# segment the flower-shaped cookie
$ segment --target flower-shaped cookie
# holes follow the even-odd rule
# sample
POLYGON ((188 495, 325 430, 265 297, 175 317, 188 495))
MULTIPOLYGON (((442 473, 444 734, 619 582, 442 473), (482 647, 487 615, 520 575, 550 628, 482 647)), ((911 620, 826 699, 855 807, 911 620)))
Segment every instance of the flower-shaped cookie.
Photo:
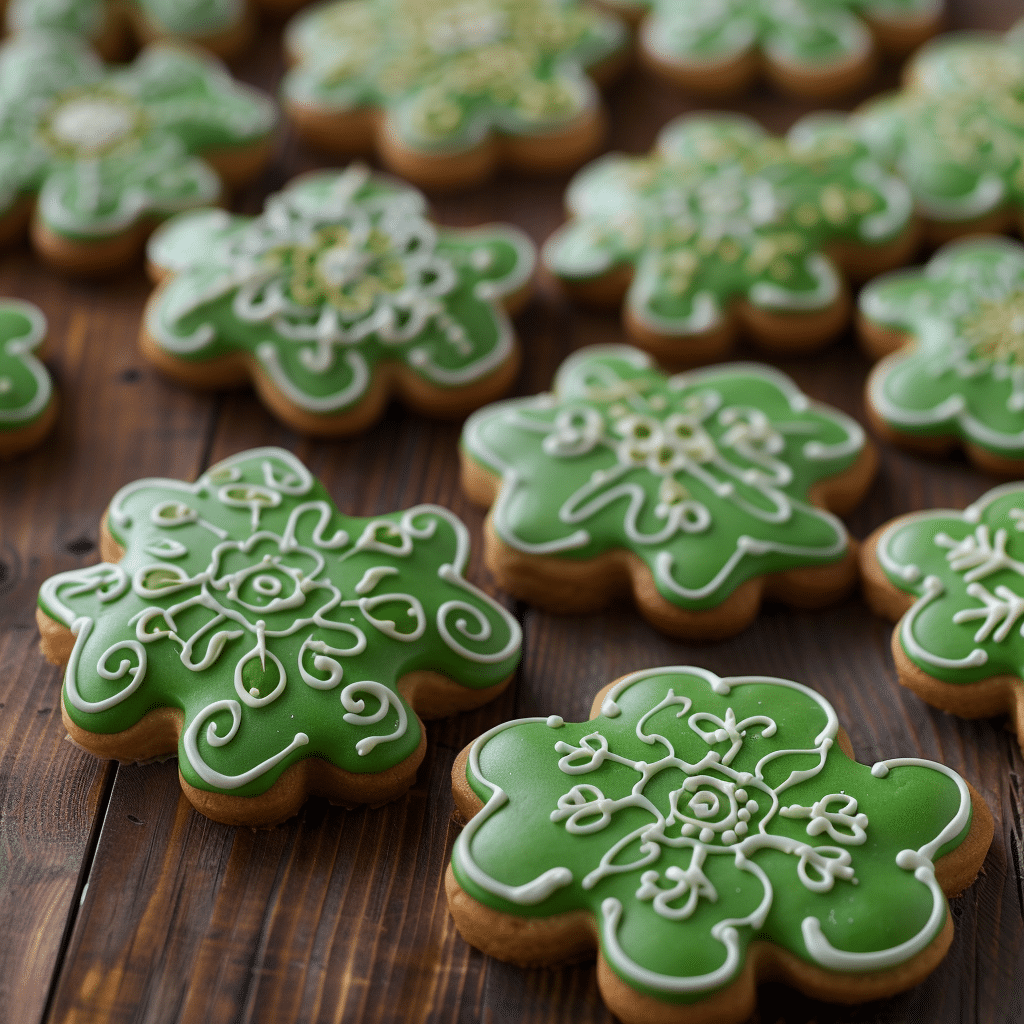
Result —
POLYGON ((946 35, 923 47, 907 68, 903 90, 871 101, 854 116, 853 128, 882 162, 895 169, 908 184, 937 241, 977 230, 1002 230, 1019 223, 1024 206, 1024 30, 1021 26, 1004 36, 977 32, 946 35))
POLYGON ((219 63, 196 52, 165 44, 147 47, 129 67, 105 68, 85 45, 71 36, 39 33, 16 37, 0 47, 0 240, 18 234, 35 206, 33 236, 46 259, 75 271, 96 272, 111 269, 135 256, 154 221, 184 208, 210 204, 222 196, 222 180, 231 185, 254 175, 266 160, 276 113, 269 98, 233 81, 219 63))
POLYGON ((873 370, 867 385, 867 403, 877 427, 888 438, 909 448, 935 453, 962 443, 975 463, 993 471, 1010 474, 1024 473, 1024 246, 1003 238, 968 239, 948 244, 925 268, 896 272, 871 282, 860 294, 860 332, 868 350, 877 357, 891 353, 873 370))
POLYGON ((406 790, 425 751, 425 735, 415 712, 429 718, 485 703, 501 690, 519 659, 520 631, 514 618, 462 577, 469 554, 468 532, 448 510, 430 504, 365 520, 338 514, 324 489, 292 454, 279 449, 256 449, 220 462, 194 484, 158 479, 138 480, 115 494, 104 522, 104 564, 54 575, 41 587, 38 612, 43 651, 51 661, 67 662, 63 693, 63 718, 74 740, 98 755, 136 761, 177 751, 183 790, 198 809, 225 823, 272 824, 293 814, 309 794, 325 795, 336 801, 381 803, 406 790))
POLYGON ((760 345, 779 351, 800 351, 823 345, 845 325, 849 309, 840 268, 858 279, 905 262, 915 244, 912 204, 905 186, 880 168, 862 143, 854 141, 838 118, 818 115, 799 122, 785 139, 769 137, 753 121, 738 115, 691 115, 672 121, 660 134, 656 152, 647 157, 605 156, 580 172, 571 183, 565 200, 572 219, 549 239, 544 250, 545 265, 575 296, 607 302, 624 298, 624 319, 631 336, 670 365, 691 365, 723 356, 742 325, 760 345))
POLYGON ((338 0, 297 16, 289 28, 285 43, 297 66, 282 82, 284 108, 305 138, 335 153, 348 154, 377 148, 387 165, 416 183, 427 185, 463 184, 485 178, 500 164, 544 170, 573 168, 595 152, 603 136, 604 119, 600 97, 587 72, 602 80, 617 69, 627 41, 625 27, 615 19, 599 15, 576 0, 338 0))
POLYGON ((1008 713, 1024 750, 1024 485, 1012 483, 993 489, 962 512, 944 509, 908 514, 880 527, 865 543, 861 555, 866 597, 877 612, 899 622, 891 640, 899 680, 932 705, 968 718, 1008 713))
POLYGON ((153 236, 149 248, 150 267, 165 280, 150 301, 143 326, 142 349, 162 370, 190 385, 212 387, 252 380, 265 403, 297 430, 317 434, 343 434, 362 429, 379 416, 393 391, 419 411, 442 416, 459 416, 506 392, 517 372, 518 348, 504 309, 517 308, 526 297, 534 260, 532 243, 516 229, 498 224, 472 230, 442 230, 426 219, 426 202, 419 192, 356 164, 344 171, 303 176, 268 201, 262 217, 233 217, 216 209, 176 217, 153 236))
POLYGON ((57 403, 50 375, 38 357, 43 347, 46 334, 46 320, 38 308, 28 303, 12 299, 0 299, 0 458, 14 455, 35 446, 53 428, 57 415, 57 403))
POLYGON ((819 505, 844 512, 859 500, 872 478, 876 456, 859 425, 838 411, 810 401, 788 377, 765 365, 730 364, 668 377, 653 368, 644 353, 627 347, 597 347, 576 352, 559 369, 552 393, 497 403, 471 416, 462 437, 463 484, 471 499, 493 505, 485 533, 487 563, 505 589, 535 604, 560 612, 600 608, 617 592, 631 589, 643 613, 661 630, 680 636, 708 637, 733 635, 754 620, 764 594, 804 607, 821 606, 846 594, 856 578, 855 545, 838 519, 819 505))
POLYGON ((763 67, 777 85, 787 92, 819 99, 855 89, 866 82, 874 68, 876 42, 887 52, 902 56, 934 34, 941 23, 943 0, 815 0, 650 0, 646 4, 628 0, 603 0, 614 9, 623 9, 637 18, 649 10, 640 27, 640 50, 649 65, 686 88, 705 94, 737 91, 752 83, 763 67))
POLYGON ((37 30, 67 32, 85 37, 106 56, 114 57, 123 53, 127 32, 144 41, 170 36, 198 44, 224 57, 242 49, 251 37, 254 25, 246 0, 9 0, 6 6, 6 24, 13 33, 37 30))
POLYGON ((994 825, 985 803, 952 769, 911 756, 859 765, 829 703, 797 682, 765 677, 722 678, 700 668, 672 667, 633 673, 597 694, 590 722, 566 723, 557 715, 505 723, 484 734, 459 757, 453 771, 453 791, 468 823, 456 843, 446 886, 456 925, 469 942, 496 956, 526 965, 564 961, 598 945, 598 985, 613 1014, 627 1024, 651 1021, 726 1024, 745 1020, 754 1011, 757 978, 784 979, 812 996, 854 1003, 893 994, 918 983, 944 956, 954 932, 945 894, 956 894, 974 879, 990 844, 994 825))

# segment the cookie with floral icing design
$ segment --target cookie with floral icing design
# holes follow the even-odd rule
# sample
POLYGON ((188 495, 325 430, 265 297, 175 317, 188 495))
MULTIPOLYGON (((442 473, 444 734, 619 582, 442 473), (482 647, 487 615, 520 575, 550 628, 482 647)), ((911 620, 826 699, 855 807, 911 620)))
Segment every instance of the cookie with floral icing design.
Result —
POLYGON ((533 245, 523 233, 505 224, 464 230, 439 228, 426 218, 426 202, 418 191, 357 164, 344 171, 305 175, 268 200, 262 217, 233 217, 217 209, 182 215, 162 226, 149 242, 149 265, 162 282, 149 303, 142 328, 142 350, 165 373, 192 386, 216 387, 252 381, 267 407, 295 429, 311 434, 340 435, 362 430, 379 417, 392 393, 422 414, 459 417, 508 391, 519 364, 518 346, 505 310, 517 310, 527 298, 534 260, 533 245))
POLYGON ((884 164, 893 168, 907 182, 935 244, 963 235, 1019 228, 1024 210, 1024 21, 1005 35, 981 32, 949 33, 924 46, 907 66, 903 89, 871 101, 856 112, 850 126, 884 164))
POLYGON ((281 84, 284 108, 301 135, 315 145, 342 156, 376 150, 387 166, 420 186, 451 187, 484 180, 500 165, 536 171, 563 171, 577 166, 597 151, 604 137, 605 117, 595 81, 606 82, 618 72, 626 58, 627 31, 619 20, 594 12, 578 0, 336 0, 297 16, 287 30, 285 44, 295 66, 281 84))
POLYGON ((590 722, 568 723, 556 715, 504 723, 487 732, 461 754, 452 772, 456 805, 468 822, 456 843, 446 881, 450 910, 464 939, 491 955, 523 965, 560 963, 598 949, 597 984, 612 1013, 626 1024, 736 1024, 754 1013, 758 980, 782 980, 815 998, 852 1004, 893 995, 917 984, 941 961, 953 937, 953 924, 946 898, 973 882, 992 840, 993 820, 983 799, 945 765, 908 756, 859 765, 831 706, 811 689, 785 679, 755 676, 724 678, 694 667, 666 667, 627 675, 596 695, 590 722))
POLYGON ((251 179, 268 160, 276 117, 272 101, 260 92, 233 81, 222 66, 209 55, 167 43, 147 47, 130 66, 105 67, 85 44, 72 35, 31 33, 8 40, 0 49, 0 166, 4 169, 0 200, 0 242, 18 237, 31 219, 34 245, 47 261, 71 272, 89 274, 107 273, 136 258, 154 224, 174 212, 219 201, 226 187, 251 179))
POLYGON ((256 26, 246 0, 9 0, 6 6, 6 23, 9 31, 16 33, 31 31, 57 31, 85 37, 109 60, 124 56, 133 38, 143 42, 172 38, 192 43, 223 57, 238 53, 248 44, 256 26))
POLYGON ((556 612, 590 611, 607 605, 617 593, 632 593, 641 611, 658 629, 685 638, 719 638, 738 633, 754 619, 764 596, 800 607, 819 607, 842 598, 856 582, 856 545, 833 512, 845 512, 859 501, 873 477, 877 456, 858 424, 840 412, 809 400, 784 373, 759 364, 728 364, 666 378, 640 350, 624 347, 583 348, 561 365, 551 393, 500 402, 470 417, 462 437, 462 483, 471 499, 492 507, 485 528, 485 559, 502 587, 518 597, 556 612))
POLYGON ((848 321, 849 301, 844 275, 860 280, 906 262, 916 248, 916 228, 910 196, 905 186, 874 161, 863 144, 853 139, 838 115, 814 115, 797 123, 786 138, 770 137, 753 120, 734 114, 698 114, 676 119, 661 132, 655 152, 647 157, 605 156, 581 171, 569 185, 566 201, 571 220, 551 236, 543 250, 543 263, 573 297, 602 304, 622 304, 625 326, 634 340, 669 366, 693 365, 724 357, 741 331, 769 351, 787 353, 817 349, 837 335, 848 321))
POLYGON ((0 458, 10 457, 36 446, 49 432, 56 422, 58 407, 51 377, 40 359, 46 338, 47 324, 42 312, 33 305, 19 300, 0 298, 0 458))
POLYGON ((640 53, 649 66, 684 88, 707 96, 734 93, 750 86, 763 71, 782 91, 812 99, 826 99, 863 87, 874 74, 878 49, 891 56, 904 56, 939 31, 943 16, 943 0, 846 0, 827 3, 815 0, 649 0, 643 4, 627 0, 603 0, 605 5, 639 22, 640 53))
POLYGON ((865 402, 877 430, 894 443, 927 454, 938 454, 962 445, 972 460, 984 470, 1014 476, 1024 475, 1024 246, 1002 237, 950 242, 923 268, 896 272, 873 281, 861 292, 859 328, 864 346, 876 358, 885 356, 869 376, 865 402))
POLYGON ((898 622, 891 640, 899 681, 934 706, 966 718, 1008 714, 1024 751, 1024 623, 1024 482, 1014 482, 993 489, 963 511, 941 509, 911 513, 882 526, 866 540, 861 555, 865 596, 876 612, 898 622))
POLYGON ((326 491, 289 451, 259 448, 229 458, 205 472, 195 484, 163 479, 138 480, 117 492, 104 519, 101 548, 105 563, 52 576, 41 588, 37 612, 43 652, 50 661, 67 665, 63 686, 63 719, 73 740, 98 756, 130 761, 177 753, 182 788, 198 810, 224 823, 269 826, 290 817, 309 796, 322 795, 335 802, 380 804, 406 791, 426 750, 421 719, 479 706, 501 692, 519 661, 521 633, 516 620, 462 575, 469 556, 469 532, 452 512, 432 504, 365 519, 338 514, 326 491))

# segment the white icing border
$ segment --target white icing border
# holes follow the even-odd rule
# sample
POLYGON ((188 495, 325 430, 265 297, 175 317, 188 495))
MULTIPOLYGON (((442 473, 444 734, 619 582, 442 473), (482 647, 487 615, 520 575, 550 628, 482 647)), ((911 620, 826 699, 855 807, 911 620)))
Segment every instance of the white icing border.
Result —
POLYGON ((35 354, 42 344, 48 330, 46 317, 38 307, 26 301, 14 298, 2 298, 0 302, 0 311, 9 310, 24 315, 29 322, 29 333, 4 340, 3 347, 6 355, 23 363, 36 382, 36 393, 26 404, 10 409, 0 408, 0 437, 4 430, 15 429, 30 422, 41 414, 53 397, 53 385, 49 372, 35 354))

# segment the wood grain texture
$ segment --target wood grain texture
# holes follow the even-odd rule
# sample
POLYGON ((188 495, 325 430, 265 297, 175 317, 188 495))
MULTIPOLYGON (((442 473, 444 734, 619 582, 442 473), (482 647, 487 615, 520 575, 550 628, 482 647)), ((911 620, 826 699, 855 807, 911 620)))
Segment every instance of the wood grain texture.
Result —
MULTIPOLYGON (((367 436, 339 442, 310 442, 274 422, 249 391, 199 396, 163 382, 143 363, 136 349, 137 321, 149 289, 140 270, 103 285, 54 279, 24 247, 0 257, 0 292, 35 300, 50 317, 54 370, 65 401, 56 433, 40 450, 0 467, 0 921, 0 1021, 104 1024, 350 1022, 608 1022, 591 966, 525 971, 484 957, 461 942, 448 917, 441 881, 455 835, 448 775, 456 753, 480 732, 510 717, 553 714, 585 720, 595 691, 626 671, 662 664, 698 663, 723 674, 763 671, 810 683, 834 704, 862 762, 911 753, 944 761, 970 779, 994 810, 997 835, 979 881, 952 905, 958 931, 947 961, 926 983, 894 1000, 839 1010, 776 985, 762 986, 757 1020, 766 1024, 1020 1021, 1024 1014, 1024 760, 999 720, 963 722, 930 708, 896 684, 889 648, 890 627, 856 598, 823 612, 792 612, 769 606, 752 628, 730 641, 704 645, 665 639, 625 605, 591 616, 555 617, 520 606, 526 654, 518 682, 489 707, 428 726, 429 749, 415 786, 401 801, 377 810, 347 811, 313 800, 295 819, 269 832, 227 828, 198 816, 181 796, 174 762, 118 768, 95 761, 64 742, 58 707, 60 675, 38 656, 32 610, 38 585, 52 573, 95 562, 99 517, 117 487, 142 475, 193 477, 217 458, 257 444, 283 444, 307 462, 345 512, 365 516, 428 500, 448 505, 468 523, 476 545, 467 576, 494 594, 479 554, 482 514, 457 491, 457 425, 428 422, 394 407, 367 436)), ((959 458, 934 463, 885 448, 878 480, 848 523, 858 537, 896 514, 931 505, 965 505, 994 483, 959 458)), ((616 315, 575 309, 545 290, 517 321, 527 354, 516 392, 542 391, 565 354, 584 344, 623 339, 616 315)), ((492 183, 434 203, 439 220, 454 225, 513 220, 540 242, 561 222, 565 177, 529 179, 505 174, 492 183)), ((696 107, 684 94, 636 71, 610 94, 614 148, 643 153, 668 118, 696 107)), ((811 395, 863 419, 861 388, 869 366, 848 336, 818 357, 775 361, 811 395)), ((294 174, 329 163, 283 130, 273 166, 235 199, 236 208, 252 213, 294 174)), ((1003 28, 1024 11, 1024 0, 960 0, 952 5, 951 25, 1003 28)), ((732 106, 781 131, 810 108, 765 91, 732 106)), ((277 27, 235 69, 247 80, 272 88, 282 71, 277 27)))

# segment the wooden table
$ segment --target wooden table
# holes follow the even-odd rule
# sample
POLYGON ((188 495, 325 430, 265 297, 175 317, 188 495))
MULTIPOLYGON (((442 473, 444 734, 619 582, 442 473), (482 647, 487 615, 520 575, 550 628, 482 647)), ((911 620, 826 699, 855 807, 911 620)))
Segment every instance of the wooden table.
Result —
MULTIPOLYGON (((98 520, 115 489, 140 476, 194 477, 213 461, 252 445, 279 444, 294 450, 324 482, 343 511, 366 516, 429 500, 449 505, 469 523, 478 549, 482 514, 461 496, 457 484, 457 424, 428 422, 395 408, 368 435, 347 441, 311 442, 278 425, 249 392, 197 395, 163 381, 142 361, 136 343, 140 313, 149 288, 140 268, 100 285, 58 279, 22 247, 0 258, 0 292, 38 302, 49 318, 63 406, 56 434, 40 449, 0 468, 0 1020, 82 1022, 488 1021, 606 1021, 592 966, 524 972, 468 949, 449 920, 441 882, 455 835, 448 775, 457 750, 484 730, 511 717, 554 714, 585 719, 595 690, 625 671, 664 664, 701 664, 725 675, 760 671, 813 685, 835 705, 862 761, 913 754, 944 761, 974 783, 996 815, 995 840, 978 882, 952 904, 957 934, 947 960, 924 984, 897 999, 850 1009, 814 1002, 774 984, 761 988, 760 1019, 767 1023, 1017 1021, 1024 1017, 1024 783, 1024 764, 1016 741, 999 720, 960 721, 930 708, 896 684, 889 648, 890 624, 873 616, 858 597, 816 614, 767 608, 754 626, 727 643, 688 644, 661 637, 624 604, 600 615, 558 618, 516 605, 526 640, 519 680, 489 707, 429 726, 429 753, 409 794, 383 809, 346 811, 312 800, 297 817, 270 832, 228 828, 203 818, 181 797, 175 761, 128 767, 98 761, 66 742, 59 709, 61 673, 41 659, 33 616, 37 588, 48 575, 98 561, 98 520)), ((966 505, 994 483, 961 460, 927 461, 885 449, 877 482, 848 524, 859 537, 895 514, 925 507, 966 505)), ((622 339, 615 315, 581 312, 544 290, 518 321, 527 356, 516 392, 544 390, 563 356, 582 344, 622 339)), ((564 180, 506 178, 435 204, 440 220, 459 225, 495 220, 516 221, 541 242, 560 221, 564 180)), ((684 95, 636 71, 612 91, 613 147, 642 153, 668 118, 694 106, 684 95)), ((861 392, 868 365, 849 337, 818 356, 779 362, 807 392, 863 419, 861 392)), ((327 163, 284 131, 274 165, 238 198, 237 208, 254 213, 292 174, 327 163)), ((1022 0, 955 0, 951 25, 1005 28, 1024 10, 1022 0)), ((267 27, 258 46, 235 69, 245 79, 273 89, 281 70, 279 31, 267 27)), ((736 106, 782 131, 807 108, 765 92, 736 106)), ((494 592, 477 550, 468 576, 494 592)))

